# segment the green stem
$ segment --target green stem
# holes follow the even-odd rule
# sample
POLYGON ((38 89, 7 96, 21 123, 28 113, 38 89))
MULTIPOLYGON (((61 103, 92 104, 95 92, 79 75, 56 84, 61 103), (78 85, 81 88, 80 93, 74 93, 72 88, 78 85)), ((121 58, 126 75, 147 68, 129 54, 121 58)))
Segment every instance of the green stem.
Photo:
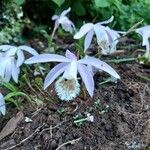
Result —
POLYGON ((79 123, 87 120, 87 118, 81 118, 83 119, 75 120, 74 123, 79 123))
POLYGON ((124 58, 122 59, 117 59, 107 60, 104 62, 112 63, 116 63, 116 64, 124 62, 133 61, 137 60, 137 58, 124 58))
POLYGON ((55 26, 52 32, 52 34, 50 40, 50 46, 52 42, 56 31, 57 29, 57 27, 55 26))
POLYGON ((102 85, 111 81, 111 79, 108 79, 104 81, 99 83, 99 85, 102 85))

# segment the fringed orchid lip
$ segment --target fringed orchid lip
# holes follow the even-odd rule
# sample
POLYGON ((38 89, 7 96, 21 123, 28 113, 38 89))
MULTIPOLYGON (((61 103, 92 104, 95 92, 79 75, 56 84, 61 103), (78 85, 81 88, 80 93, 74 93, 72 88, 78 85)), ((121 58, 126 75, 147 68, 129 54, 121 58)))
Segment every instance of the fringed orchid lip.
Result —
POLYGON ((73 78, 68 79, 63 76, 64 77, 59 77, 61 78, 57 80, 55 84, 55 89, 57 94, 61 100, 63 100, 67 101, 71 100, 79 95, 80 91, 80 86, 78 82, 78 81, 73 78))

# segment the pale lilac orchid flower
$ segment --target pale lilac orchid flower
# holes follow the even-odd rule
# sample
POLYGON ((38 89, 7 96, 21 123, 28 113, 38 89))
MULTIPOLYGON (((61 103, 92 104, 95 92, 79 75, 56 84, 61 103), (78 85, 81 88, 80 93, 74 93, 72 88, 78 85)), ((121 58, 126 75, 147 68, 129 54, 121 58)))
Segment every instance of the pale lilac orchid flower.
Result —
POLYGON ((146 46, 146 51, 145 56, 148 57, 149 57, 150 53, 150 44, 149 40, 150 36, 150 25, 149 25, 136 29, 136 32, 142 36, 143 40, 142 45, 145 46, 146 46))
POLYGON ((22 45, 24 46, 15 47, 17 46, 5 45, 0 45, 0 69, 1 67, 0 72, 0 76, 5 82, 9 82, 12 76, 13 80, 17 83, 18 82, 18 78, 20 71, 20 66, 24 63, 25 57, 23 53, 23 51, 25 51, 31 53, 33 55, 38 55, 38 53, 32 48, 28 46, 22 45))
POLYGON ((40 63, 49 62, 61 62, 53 68, 52 68, 46 77, 44 83, 44 89, 45 89, 59 76, 63 73, 63 76, 58 79, 55 84, 55 88, 58 95, 61 100, 70 100, 74 98, 79 94, 80 90, 80 86, 77 79, 77 73, 79 73, 83 81, 88 92, 91 97, 93 96, 94 88, 94 82, 92 72, 89 70, 88 69, 87 65, 90 65, 96 68, 104 71, 108 73, 118 79, 120 78, 120 77, 114 69, 104 62, 100 60, 93 57, 87 56, 85 58, 77 60, 77 57, 72 53, 68 50, 67 49, 65 56, 65 57, 60 55, 54 54, 43 54, 35 56, 32 57, 25 61, 26 64, 40 63))
POLYGON ((64 30, 68 32, 73 33, 73 32, 75 29, 75 27, 72 21, 70 20, 69 19, 66 15, 71 11, 71 10, 70 6, 68 9, 63 11, 60 15, 61 16, 55 15, 52 16, 52 20, 56 21, 55 22, 55 25, 52 33, 51 40, 52 40, 57 29, 58 29, 59 25, 61 25, 64 30))
POLYGON ((6 111, 6 107, 4 98, 2 94, 0 92, 0 111, 2 115, 5 115, 6 111))
POLYGON ((102 54, 106 54, 105 55, 112 53, 116 51, 116 46, 118 42, 118 39, 120 36, 117 31, 113 30, 108 27, 103 26, 103 24, 107 24, 111 22, 112 22, 114 17, 112 16, 111 18, 105 21, 94 24, 92 23, 87 23, 82 26, 79 31, 74 35, 74 39, 79 39, 85 36, 84 45, 84 51, 86 51, 89 47, 92 41, 94 34, 96 34, 97 42, 100 47, 102 50, 102 54))

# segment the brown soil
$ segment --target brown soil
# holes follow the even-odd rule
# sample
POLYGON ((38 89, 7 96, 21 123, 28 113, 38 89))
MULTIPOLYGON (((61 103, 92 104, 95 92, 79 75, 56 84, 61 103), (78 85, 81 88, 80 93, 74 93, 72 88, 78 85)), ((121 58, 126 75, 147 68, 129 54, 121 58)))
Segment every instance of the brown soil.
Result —
MULTIPOLYGON (((23 119, 18 125, 14 132, 0 141, 0 150, 7 149, 16 144, 14 150, 85 150, 150 150, 150 83, 141 78, 141 76, 150 77, 150 69, 142 66, 135 62, 126 62, 124 63, 110 65, 117 70, 121 77, 121 80, 116 83, 109 83, 101 85, 98 84, 103 81, 103 77, 106 75, 96 74, 95 78, 96 82, 96 87, 94 97, 90 98, 85 92, 73 101, 67 102, 60 102, 55 95, 49 96, 46 91, 42 99, 56 99, 49 104, 44 104, 40 106, 36 106, 32 107, 27 101, 23 106, 22 110, 25 117, 29 117, 33 121, 28 123, 23 119), (90 122, 86 121, 80 124, 75 124, 74 121, 78 117, 85 118, 87 112, 94 116, 94 122, 90 122), (25 139, 27 139, 22 144, 16 145, 25 139)), ((0 131, 5 126, 9 119, 16 115, 17 110, 11 106, 8 106, 7 110, 8 112, 6 116, 0 118, 0 131)), ((52 92, 53 88, 52 88, 47 91, 52 92)), ((27 91, 31 92, 29 88, 27 91)))

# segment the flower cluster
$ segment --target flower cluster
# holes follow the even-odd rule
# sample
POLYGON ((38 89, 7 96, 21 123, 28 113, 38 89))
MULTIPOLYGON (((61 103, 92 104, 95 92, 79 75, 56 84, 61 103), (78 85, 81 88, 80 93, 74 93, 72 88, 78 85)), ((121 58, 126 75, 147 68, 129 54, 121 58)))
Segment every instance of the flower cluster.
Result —
MULTIPOLYGON (((120 77, 116 71, 110 66, 104 62, 94 57, 85 55, 86 56, 82 58, 78 57, 73 53, 66 49, 65 56, 55 54, 38 54, 37 51, 30 47, 25 45, 19 46, 18 47, 9 45, 0 45, 0 78, 8 83, 12 77, 17 84, 20 71, 20 68, 23 63, 28 64, 40 63, 53 62, 60 62, 50 70, 45 79, 44 84, 44 90, 49 86, 56 80, 55 84, 55 89, 57 94, 61 100, 68 101, 73 99, 80 94, 80 80, 82 80, 90 96, 92 97, 94 93, 94 81, 93 77, 96 71, 104 71, 110 75, 112 81, 116 82, 117 79, 120 79, 120 77), (34 56, 26 60, 25 59, 24 50, 34 56)), ((74 35, 74 39, 79 39, 85 36, 84 45, 84 53, 89 48, 95 33, 98 45, 101 49, 101 53, 106 55, 112 53, 116 51, 116 46, 119 41, 120 35, 121 32, 116 31, 105 25, 113 21, 114 17, 113 16, 109 19, 98 23, 87 23, 82 26, 78 32, 74 35)), ((73 33, 73 31, 76 31, 75 26, 71 20, 66 16, 71 10, 71 8, 67 8, 69 9, 63 11, 60 15, 54 15, 52 18, 55 22, 54 28, 52 33, 51 40, 53 39, 55 32, 58 28, 61 25, 64 30, 68 32, 73 33)), ((135 30, 143 37, 143 46, 146 46, 146 52, 145 54, 148 58, 150 54, 150 44, 148 40, 150 36, 150 26, 146 26, 135 30)), ((0 92, 0 112, 5 116, 5 103, 3 95, 0 92)), ((93 117, 88 113, 86 120, 93 122, 93 117)), ((40 66, 39 70, 43 75, 44 68, 40 66)), ((35 75, 39 74, 39 72, 35 72, 35 75)))

